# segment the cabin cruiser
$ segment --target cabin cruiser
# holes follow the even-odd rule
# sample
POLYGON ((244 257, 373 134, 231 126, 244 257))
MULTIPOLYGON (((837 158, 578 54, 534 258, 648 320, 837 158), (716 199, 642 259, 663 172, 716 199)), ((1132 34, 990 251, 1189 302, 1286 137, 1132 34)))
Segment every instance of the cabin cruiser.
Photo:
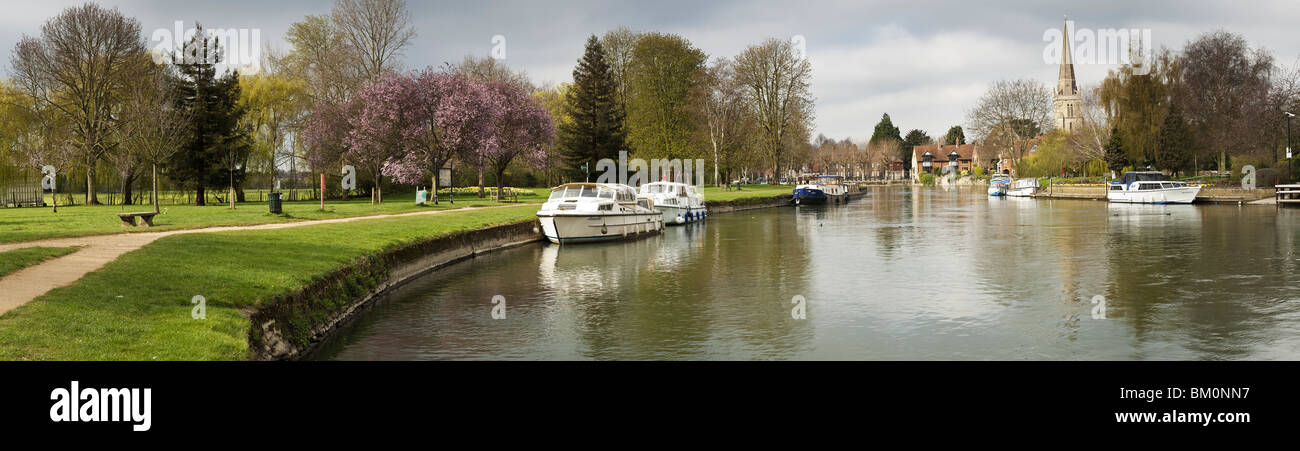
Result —
POLYGON ((1017 179, 1010 189, 1007 190, 1006 195, 1012 197, 1030 197, 1034 196, 1039 188, 1038 178, 1023 178, 1021 179, 1017 179))
POLYGON ((651 199, 653 208, 662 212, 663 222, 668 225, 689 223, 703 220, 707 215, 704 197, 695 186, 683 183, 663 181, 644 184, 640 188, 640 195, 651 199))
POLYGON ((601 183, 568 183, 552 189, 551 195, 537 214, 544 234, 552 242, 558 244, 604 241, 643 236, 661 232, 664 225, 662 213, 654 209, 651 198, 638 195, 636 189, 626 185, 601 183))
POLYGON ((1005 174, 997 174, 992 177, 988 190, 988 196, 1006 196, 1008 193, 1008 188, 1010 184, 1010 177, 1005 174))
POLYGON ((1111 181, 1108 187, 1107 197, 1110 202, 1123 203, 1173 204, 1191 204, 1200 192, 1201 186, 1191 186, 1183 182, 1171 181, 1162 173, 1154 171, 1143 171, 1141 172, 1128 172, 1124 174, 1122 179, 1111 181))
POLYGON ((815 178, 812 183, 797 186, 793 192, 793 200, 796 205, 811 204, 835 203, 847 201, 849 197, 849 187, 841 183, 841 176, 821 176, 815 178))

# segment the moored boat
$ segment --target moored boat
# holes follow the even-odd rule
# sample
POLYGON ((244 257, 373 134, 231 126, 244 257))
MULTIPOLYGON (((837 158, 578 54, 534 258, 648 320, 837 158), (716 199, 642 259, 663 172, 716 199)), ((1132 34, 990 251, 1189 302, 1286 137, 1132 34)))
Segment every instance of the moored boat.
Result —
POLYGON ((1003 196, 1007 195, 1010 182, 1010 176, 1003 174, 996 174, 991 178, 988 193, 989 196, 1003 196))
POLYGON ((1144 171, 1140 172, 1128 172, 1124 174, 1122 179, 1109 182, 1107 197, 1110 202, 1121 203, 1171 204, 1189 204, 1193 203, 1201 188, 1200 186, 1192 186, 1183 182, 1171 181, 1162 173, 1154 171, 1144 171))
POLYGON ((552 189, 551 196, 537 213, 544 234, 549 241, 558 244, 605 241, 643 236, 660 232, 664 225, 662 212, 654 209, 651 198, 638 195, 636 189, 626 185, 595 183, 569 183, 552 189))
POLYGON ((671 182, 654 182, 645 184, 640 187, 640 194, 651 199, 653 208, 662 213, 664 223, 668 225, 689 223, 703 220, 707 215, 704 197, 695 186, 683 183, 671 182))
POLYGON ((1023 178, 1021 179, 1017 179, 1013 185, 1007 190, 1006 195, 1012 197, 1030 197, 1034 196, 1039 188, 1039 184, 1037 178, 1023 178))

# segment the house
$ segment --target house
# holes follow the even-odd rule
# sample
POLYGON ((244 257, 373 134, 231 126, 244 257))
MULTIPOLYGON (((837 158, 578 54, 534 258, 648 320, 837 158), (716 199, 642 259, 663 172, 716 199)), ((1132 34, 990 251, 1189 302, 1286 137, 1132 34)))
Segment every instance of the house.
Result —
POLYGON ((944 174, 944 167, 950 167, 955 160, 957 172, 970 171, 977 165, 983 166, 980 154, 983 149, 973 144, 964 144, 960 145, 928 145, 914 146, 912 154, 912 166, 917 177, 921 173, 944 174))

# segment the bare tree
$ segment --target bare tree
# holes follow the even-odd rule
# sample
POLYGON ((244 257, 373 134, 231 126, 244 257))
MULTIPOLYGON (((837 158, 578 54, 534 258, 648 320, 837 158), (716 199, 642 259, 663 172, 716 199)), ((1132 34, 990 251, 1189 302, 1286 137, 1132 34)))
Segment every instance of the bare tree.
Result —
POLYGON ((1267 101, 1271 84, 1270 75, 1273 70, 1273 57, 1264 49, 1251 49, 1242 36, 1224 31, 1215 31, 1201 36, 1187 45, 1180 58, 1182 89, 1176 91, 1178 102, 1187 116, 1199 144, 1206 146, 1211 153, 1217 150, 1219 170, 1227 171, 1227 153, 1248 153, 1258 151, 1268 143, 1268 127, 1264 126, 1278 112, 1269 110, 1267 101))
POLYGON ((993 83, 979 101, 976 107, 968 113, 969 128, 987 144, 1007 149, 1014 160, 1018 161, 1028 152, 1031 140, 1052 126, 1052 91, 1041 82, 1029 79, 1001 80, 993 83))
POLYGON ((360 70, 368 79, 376 77, 387 71, 396 69, 396 59, 417 34, 411 23, 410 15, 404 0, 336 0, 332 13, 332 19, 344 41, 355 50, 360 70))
POLYGON ((126 96, 122 113, 121 140, 124 154, 130 155, 141 163, 150 165, 152 176, 151 202, 155 213, 159 212, 158 193, 158 165, 172 156, 184 143, 190 119, 186 110, 177 108, 165 66, 156 66, 133 84, 126 96))
POLYGON ((737 81, 744 87, 743 92, 748 108, 755 119, 761 136, 760 145, 772 168, 771 184, 775 184, 781 175, 782 164, 788 160, 786 153, 791 150, 804 150, 799 145, 806 145, 813 117, 813 99, 810 89, 812 72, 811 65, 789 41, 772 38, 761 44, 748 47, 736 58, 734 63, 737 81))
POLYGON ((139 22, 123 16, 117 9, 109 10, 92 3, 69 8, 45 23, 39 37, 24 36, 16 46, 11 60, 15 81, 43 108, 47 107, 58 113, 71 128, 70 139, 78 150, 80 163, 86 168, 87 186, 87 204, 98 204, 94 182, 96 164, 105 153, 114 150, 115 144, 110 137, 117 118, 116 112, 123 89, 140 71, 139 56, 146 52, 139 22))
POLYGON ((1100 86, 1092 86, 1081 89, 1081 113, 1083 120, 1081 127, 1070 134, 1068 140, 1070 147, 1074 152, 1076 159, 1084 161, 1105 159, 1105 145, 1109 142, 1111 131, 1111 122, 1104 106, 1100 100, 1100 86))
POLYGON ((625 26, 620 26, 612 30, 607 31, 599 40, 605 52, 615 83, 615 88, 619 105, 625 110, 630 96, 627 87, 629 76, 629 69, 632 64, 634 50, 643 34, 632 30, 625 26))
POLYGON ((712 152, 714 171, 713 177, 716 186, 723 186, 724 182, 721 178, 721 168, 725 162, 730 172, 732 156, 743 147, 746 131, 750 129, 751 122, 747 112, 742 93, 743 88, 737 81, 732 63, 727 58, 719 58, 700 75, 702 79, 696 86, 692 93, 691 104, 695 106, 695 113, 703 127, 697 127, 712 152))

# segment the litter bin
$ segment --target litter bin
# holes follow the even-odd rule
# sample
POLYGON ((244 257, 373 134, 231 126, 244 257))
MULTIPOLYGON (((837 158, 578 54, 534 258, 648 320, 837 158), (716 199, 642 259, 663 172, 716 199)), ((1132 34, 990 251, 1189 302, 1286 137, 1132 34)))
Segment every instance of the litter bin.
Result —
POLYGON ((269 211, 273 214, 282 214, 282 203, 281 199, 282 193, 277 192, 273 192, 268 195, 269 211))

